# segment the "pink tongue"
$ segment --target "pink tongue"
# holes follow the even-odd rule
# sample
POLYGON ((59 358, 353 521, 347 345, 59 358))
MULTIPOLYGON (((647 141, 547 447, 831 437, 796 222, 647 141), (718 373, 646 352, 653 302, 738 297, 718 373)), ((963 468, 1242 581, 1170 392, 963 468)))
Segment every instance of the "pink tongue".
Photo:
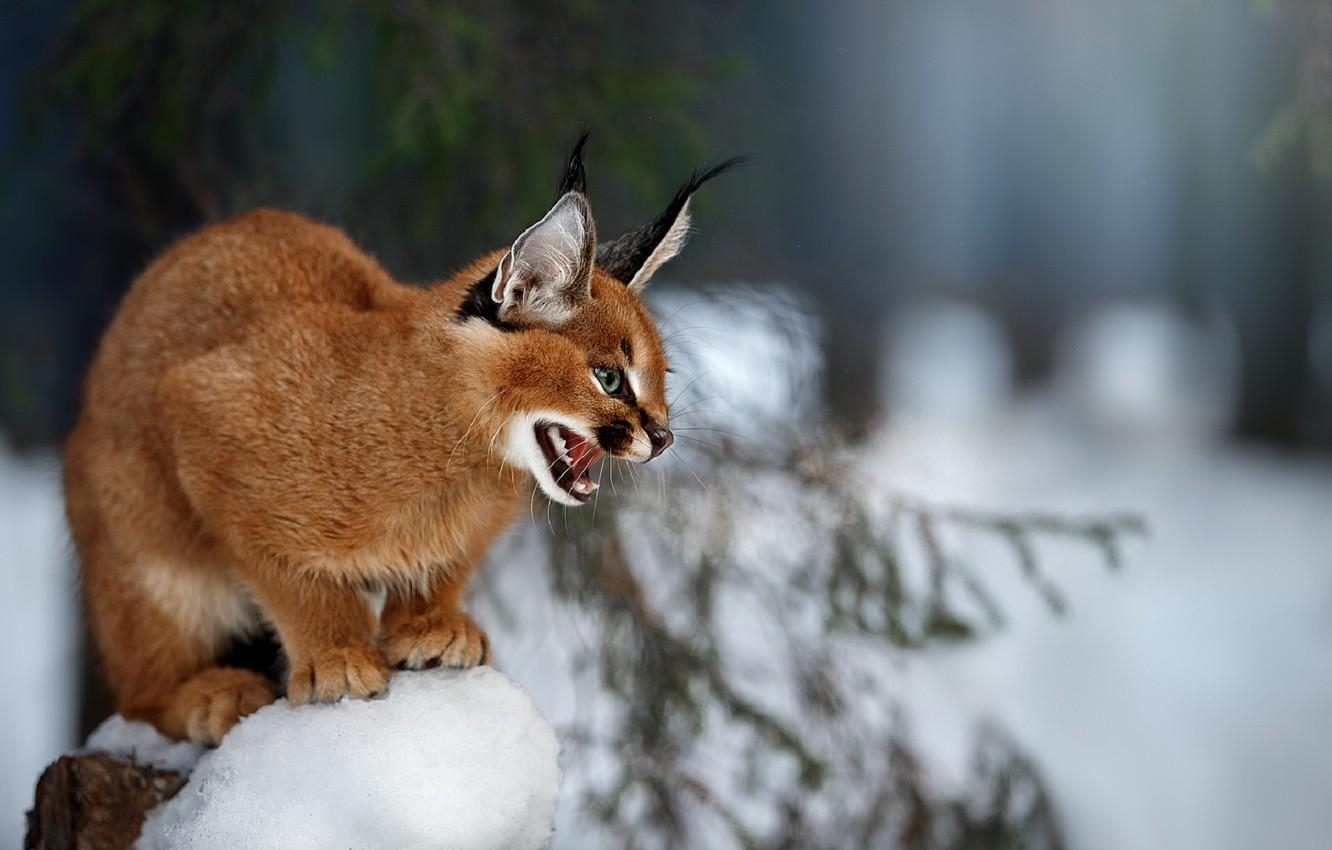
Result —
POLYGON ((596 458, 598 451, 585 440, 567 431, 564 435, 566 450, 572 462, 571 469, 576 477, 581 476, 596 458))

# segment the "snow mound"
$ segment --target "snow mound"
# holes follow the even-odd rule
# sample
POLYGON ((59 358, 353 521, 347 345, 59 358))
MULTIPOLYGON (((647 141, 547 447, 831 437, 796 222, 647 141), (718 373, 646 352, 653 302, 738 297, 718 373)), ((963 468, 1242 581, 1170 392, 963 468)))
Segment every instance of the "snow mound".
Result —
POLYGON ((203 747, 188 741, 178 741, 164 736, 148 723, 128 720, 117 714, 103 721, 90 735, 85 745, 84 752, 98 752, 107 753, 135 763, 184 774, 190 773, 204 751, 203 747))
POLYGON ((228 734, 219 748, 203 755, 182 792, 150 814, 137 845, 142 850, 165 848, 405 848, 445 847, 467 850, 541 847, 549 837, 559 784, 558 745, 553 730, 521 689, 492 668, 395 673, 387 698, 294 708, 283 699, 245 719, 228 734))

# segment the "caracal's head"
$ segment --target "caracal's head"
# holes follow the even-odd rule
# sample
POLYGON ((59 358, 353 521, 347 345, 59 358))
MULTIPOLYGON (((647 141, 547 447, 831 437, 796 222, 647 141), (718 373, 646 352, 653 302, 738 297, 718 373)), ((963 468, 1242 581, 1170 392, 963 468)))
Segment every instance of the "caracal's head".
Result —
POLYGON ((670 447, 673 441, 665 390, 667 358, 657 327, 641 296, 653 273, 681 250, 689 230, 689 198, 702 183, 739 161, 732 160, 692 176, 657 218, 599 246, 587 197, 582 152, 584 135, 567 163, 554 208, 517 238, 490 275, 473 286, 459 311, 462 319, 484 321, 503 332, 496 361, 500 399, 496 405, 508 418, 503 430, 505 463, 529 470, 550 500, 570 506, 586 504, 597 487, 588 470, 602 455, 646 463, 670 447))

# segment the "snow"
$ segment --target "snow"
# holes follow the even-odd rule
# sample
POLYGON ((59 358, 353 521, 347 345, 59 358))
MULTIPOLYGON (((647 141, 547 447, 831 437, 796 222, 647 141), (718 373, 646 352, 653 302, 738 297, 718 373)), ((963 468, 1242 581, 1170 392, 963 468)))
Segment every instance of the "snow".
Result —
MULTIPOLYGON (((282 700, 241 721, 216 749, 200 757, 184 790, 150 814, 137 847, 148 850, 315 847, 450 848, 476 850, 540 848, 549 836, 559 787, 558 744, 553 731, 522 690, 493 668, 395 673, 387 698, 295 707, 282 700)), ((109 720, 88 743, 123 752, 131 747, 143 758, 184 763, 187 756, 139 725, 109 720)))
POLYGON ((1150 518, 1151 534, 1128 548, 1124 573, 1104 572, 1094 554, 1056 545, 1042 549, 1046 570, 1070 601, 1069 615, 1057 619, 1039 608, 1001 551, 973 553, 1009 615, 1009 628, 982 645, 910 659, 896 691, 915 719, 912 728, 933 769, 957 777, 964 773, 975 726, 987 718, 997 720, 1040 765, 1073 848, 1088 850, 1195 848, 1234 850, 1257 846, 1323 848, 1332 820, 1320 797, 1332 783, 1332 739, 1320 718, 1332 699, 1332 661, 1323 650, 1332 634, 1326 611, 1332 588, 1324 554, 1332 543, 1325 516, 1332 499, 1332 469, 1253 451, 1152 452, 1051 441, 1037 424, 1046 413, 1038 408, 1027 412, 1034 422, 977 424, 976 429, 899 428, 883 448, 882 473, 901 486, 967 504, 1058 508, 1078 513, 1131 508, 1150 518), (993 459, 1043 457, 1035 469, 993 459))
POLYGON ((1067 544, 1042 548, 1044 566, 1071 603, 1067 618, 1044 612, 1001 552, 978 547, 972 555, 1009 614, 1010 627, 982 645, 914 657, 901 671, 897 693, 914 719, 912 730, 936 776, 962 777, 977 724, 995 720, 1038 760, 1071 847, 1080 850, 1283 847, 1325 848, 1332 817, 1323 799, 1332 782, 1332 741, 1325 720, 1332 693, 1329 549, 1332 465, 1220 443, 1215 435, 1232 414, 1235 362, 1223 321, 1211 316, 1202 328, 1164 308, 1138 305, 1107 310, 1068 332, 1056 387, 974 420, 904 419, 888 429, 866 459, 885 483, 950 503, 1083 514, 1132 510, 1147 518, 1151 533, 1128 548, 1125 572, 1107 573, 1092 553, 1067 544))
POLYGON ((118 714, 105 719, 90 735, 83 749, 82 753, 106 753, 138 764, 188 775, 205 751, 203 747, 188 741, 178 741, 164 736, 148 723, 128 720, 118 714))

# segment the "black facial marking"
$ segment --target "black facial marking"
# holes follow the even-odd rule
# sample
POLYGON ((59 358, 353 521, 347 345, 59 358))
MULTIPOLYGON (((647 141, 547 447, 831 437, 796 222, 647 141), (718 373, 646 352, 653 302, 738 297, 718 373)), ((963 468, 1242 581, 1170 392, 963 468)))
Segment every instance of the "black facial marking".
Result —
POLYGON ((477 317, 502 330, 517 330, 516 326, 501 319, 499 312, 500 304, 493 299, 492 294, 496 270, 492 270, 488 275, 471 285, 455 314, 455 318, 460 322, 477 317))
POLYGON ((622 420, 617 420, 609 424, 601 426, 596 429, 597 438, 603 450, 612 453, 619 453, 628 448, 632 441, 632 427, 629 422, 622 420))
POLYGON ((632 363, 632 349, 630 343, 627 339, 622 339, 620 346, 622 352, 628 361, 632 363))

